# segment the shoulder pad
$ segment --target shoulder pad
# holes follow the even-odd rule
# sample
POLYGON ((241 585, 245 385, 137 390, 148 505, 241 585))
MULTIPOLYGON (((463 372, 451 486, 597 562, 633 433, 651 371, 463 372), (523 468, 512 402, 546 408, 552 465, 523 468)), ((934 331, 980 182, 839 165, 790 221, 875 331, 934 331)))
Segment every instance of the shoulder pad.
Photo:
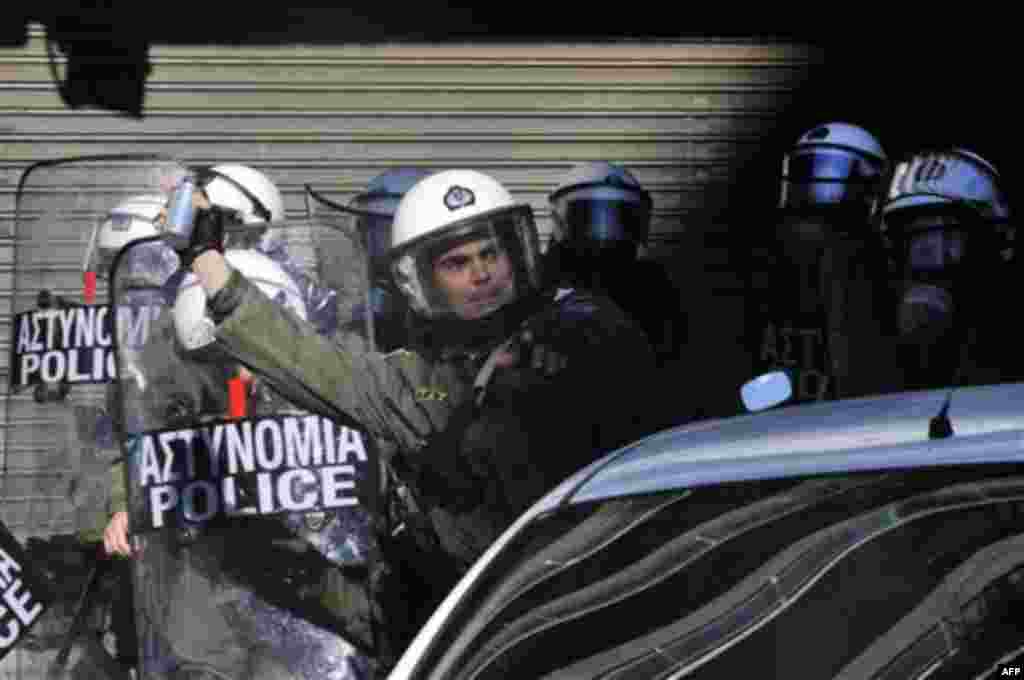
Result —
POLYGON ((580 319, 593 317, 614 307, 610 300, 606 297, 577 289, 558 299, 555 304, 558 316, 570 319, 580 319))

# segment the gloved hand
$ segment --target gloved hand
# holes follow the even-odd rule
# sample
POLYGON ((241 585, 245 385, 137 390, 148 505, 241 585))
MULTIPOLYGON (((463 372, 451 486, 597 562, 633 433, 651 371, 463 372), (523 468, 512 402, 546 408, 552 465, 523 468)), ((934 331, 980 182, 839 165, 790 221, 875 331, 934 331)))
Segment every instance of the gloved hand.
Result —
POLYGON ((529 360, 529 366, 535 371, 549 377, 553 376, 566 368, 568 363, 568 357, 560 348, 556 348, 549 338, 543 337, 538 337, 536 331, 528 328, 520 336, 520 350, 529 360))
POLYGON ((226 225, 239 221, 237 212, 214 205, 207 208, 201 208, 197 211, 190 241, 185 248, 177 251, 183 268, 190 269, 195 259, 206 251, 214 250, 220 253, 224 253, 224 237, 226 225))
POLYGON ((496 359, 495 368, 514 368, 529 369, 544 377, 552 377, 566 368, 568 361, 567 356, 542 338, 538 338, 534 330, 526 329, 506 347, 499 350, 496 359))

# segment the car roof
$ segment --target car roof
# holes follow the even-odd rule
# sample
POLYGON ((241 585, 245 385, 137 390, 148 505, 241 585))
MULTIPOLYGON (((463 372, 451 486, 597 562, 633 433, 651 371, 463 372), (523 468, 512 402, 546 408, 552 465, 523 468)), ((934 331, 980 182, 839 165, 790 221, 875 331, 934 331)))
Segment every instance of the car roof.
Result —
POLYGON ((885 469, 960 464, 1024 461, 1024 383, 895 394, 787 407, 732 418, 702 421, 657 433, 603 457, 568 478, 518 518, 481 556, 425 625, 392 676, 405 678, 457 603, 511 541, 535 519, 562 506, 636 494, 660 492, 724 482, 885 469), (951 393, 948 415, 955 431, 952 437, 929 440, 929 423, 940 411, 951 393))
POLYGON ((947 390, 922 391, 786 407, 732 418, 700 422, 660 432, 612 453, 569 478, 549 494, 535 509, 541 513, 557 505, 724 482, 863 470, 977 462, 1016 461, 1024 432, 1024 382, 947 390), (929 440, 929 421, 939 414, 947 397, 954 436, 941 440, 929 440))

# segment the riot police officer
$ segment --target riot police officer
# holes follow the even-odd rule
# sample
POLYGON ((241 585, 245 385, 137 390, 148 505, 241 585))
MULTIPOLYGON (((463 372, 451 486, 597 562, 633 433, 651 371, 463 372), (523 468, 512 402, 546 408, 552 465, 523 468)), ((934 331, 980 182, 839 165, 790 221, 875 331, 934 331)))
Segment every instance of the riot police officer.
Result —
MULTIPOLYGON (((140 579, 140 609, 151 622, 162 600, 175 603, 143 634, 147 672, 157 666, 177 674, 225 674, 235 677, 318 677, 328 660, 346 665, 332 670, 332 677, 360 677, 385 670, 395 654, 374 597, 379 571, 387 568, 379 558, 378 534, 382 477, 376 467, 379 461, 371 442, 363 442, 357 432, 347 434, 366 460, 356 465, 359 503, 351 512, 287 514, 273 520, 255 518, 211 530, 190 524, 188 513, 176 519, 184 528, 169 538, 151 534, 142 553, 134 554, 128 539, 128 503, 124 481, 119 479, 113 505, 117 509, 104 535, 108 551, 133 556, 141 573, 162 575, 140 579), (306 546, 296 552, 274 548, 270 543, 306 546), (153 645, 160 638, 169 650, 153 645)), ((133 416, 150 418, 152 423, 132 423, 129 432, 148 431, 161 426, 194 427, 213 418, 263 417, 295 410, 288 401, 249 374, 213 343, 204 294, 193 278, 180 271, 155 340, 135 356, 120 350, 125 376, 138 375, 141 388, 128 381, 127 400, 145 404, 127 409, 133 416), (241 400, 231 385, 241 385, 241 400)), ((258 284, 263 293, 298 316, 317 333, 330 337, 336 332, 337 310, 334 293, 301 269, 287 249, 279 191, 263 174, 243 166, 219 166, 198 172, 204 202, 230 220, 228 262, 258 284)), ((127 278, 123 258, 117 269, 119 285, 127 278)))
MULTIPOLYGON (((207 202, 230 211, 243 224, 258 227, 232 232, 230 245, 240 248, 252 248, 267 255, 283 266, 302 288, 306 304, 321 333, 333 333, 337 325, 337 316, 332 291, 318 287, 290 262, 279 231, 271 228, 286 218, 282 193, 266 174, 248 166, 235 164, 221 164, 199 169, 199 184, 207 202)), ((95 247, 87 258, 89 269, 106 273, 118 252, 130 243, 157 235, 162 231, 166 218, 167 195, 151 195, 135 200, 118 213, 128 216, 117 218, 122 222, 131 217, 131 223, 115 225, 111 220, 101 225, 91 241, 95 247)), ((104 541, 108 553, 130 554, 125 488, 121 470, 116 467, 112 489, 112 516, 104 532, 104 541)), ((159 262, 161 271, 170 271, 160 282, 167 304, 174 305, 180 286, 187 272, 178 268, 178 260, 173 251, 161 242, 145 245, 145 252, 154 254, 155 262, 148 262, 139 249, 131 253, 132 262, 139 262, 140 271, 159 262)))
MULTIPOLYGON (((153 193, 133 197, 118 204, 95 228, 85 262, 85 271, 94 273, 98 278, 107 279, 112 265, 122 249, 134 242, 155 237, 160 233, 160 218, 167 200, 165 194, 153 193)), ((141 310, 147 307, 157 298, 168 299, 173 296, 177 281, 178 259, 172 249, 159 241, 151 241, 132 250, 132 261, 139 289, 131 301, 131 306, 141 310)), ((138 645, 130 564, 116 559, 111 568, 118 578, 119 594, 111 609, 111 623, 115 638, 117 659, 127 667, 136 667, 138 659, 138 645)), ((106 521, 120 522, 118 513, 122 508, 118 499, 123 496, 123 480, 120 461, 109 460, 107 468, 96 479, 102 491, 96 495, 103 501, 91 504, 87 510, 94 514, 90 536, 94 540, 102 538, 106 521)), ((106 398, 105 408, 91 410, 92 426, 80 428, 80 432, 88 431, 97 445, 117 449, 121 432, 116 386, 112 383, 105 386, 106 398)), ((123 343, 133 342, 136 338, 123 337, 123 343)))
MULTIPOLYGON (((553 223, 552 239, 546 255, 549 272, 561 287, 589 290, 608 296, 643 328, 652 345, 663 383, 650 385, 651 391, 664 392, 679 382, 688 329, 682 294, 660 263, 648 257, 638 257, 649 243, 653 198, 631 172, 622 166, 605 161, 579 163, 570 170, 548 197, 553 223)), ((692 418, 694 408, 683 404, 677 392, 670 401, 672 407, 652 426, 656 428, 682 423, 692 418)))
POLYGON ((965 148, 924 150, 910 155, 895 168, 881 215, 880 227, 888 245, 899 285, 896 299, 899 334, 898 350, 906 371, 906 388, 913 389, 996 382, 1021 376, 1017 350, 1006 343, 1005 316, 993 312, 994 296, 1016 284, 1008 200, 1002 189, 999 173, 989 161, 965 148))
POLYGON ((751 271, 748 299, 751 336, 757 373, 782 368, 792 375, 795 402, 858 396, 895 390, 901 382, 896 367, 883 364, 893 331, 884 314, 888 291, 886 258, 872 221, 882 195, 890 164, 877 138, 863 127, 833 121, 807 130, 784 156, 776 226, 760 244, 751 271))
POLYGON ((320 338, 263 298, 248 280, 225 264, 217 216, 202 214, 188 249, 180 253, 208 291, 218 341, 263 377, 314 412, 355 421, 376 437, 391 439, 401 450, 414 453, 418 490, 434 504, 448 549, 468 566, 510 521, 554 483, 606 452, 635 438, 646 414, 643 396, 654 365, 651 348, 643 334, 610 300, 577 292, 558 295, 544 287, 537 231, 530 207, 516 202, 502 185, 485 174, 464 169, 436 173, 418 183, 403 197, 395 217, 390 256, 392 276, 421 323, 410 350, 357 356, 320 338))

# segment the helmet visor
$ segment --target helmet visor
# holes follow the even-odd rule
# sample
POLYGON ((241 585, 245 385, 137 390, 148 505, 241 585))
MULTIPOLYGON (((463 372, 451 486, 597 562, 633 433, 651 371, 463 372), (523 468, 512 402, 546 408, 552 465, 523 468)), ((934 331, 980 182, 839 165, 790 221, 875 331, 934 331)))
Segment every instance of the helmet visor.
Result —
MULTIPOLYGON (((163 229, 161 224, 144 215, 125 212, 114 212, 104 217, 103 221, 97 224, 93 229, 83 263, 83 272, 94 272, 99 279, 108 279, 112 264, 119 251, 128 244, 140 239, 157 235, 163 229)), ((161 243, 147 243, 142 250, 168 250, 174 256, 174 252, 161 243)), ((132 258, 137 254, 131 252, 132 258)), ((152 259, 149 254, 145 258, 152 259)))
POLYGON ((123 285, 129 285, 135 288, 159 288, 165 285, 172 276, 178 271, 180 264, 177 253, 164 241, 159 239, 135 244, 122 256, 123 260, 118 266, 123 285))
POLYGON ((393 266, 394 279, 416 311, 430 318, 482 319, 540 286, 539 239, 530 206, 516 206, 495 213, 482 215, 454 224, 439 232, 430 234, 410 244, 396 255, 393 266))
POLYGON ((568 235, 571 241, 580 245, 589 244, 599 245, 621 241, 633 241, 641 244, 647 242, 650 220, 650 209, 647 205, 618 200, 581 199, 567 202, 565 213, 565 218, 568 235))
POLYGON ((784 158, 782 178, 782 192, 780 207, 788 209, 797 209, 812 206, 851 203, 869 205, 878 198, 882 173, 880 164, 843 149, 819 149, 790 153, 784 158))

